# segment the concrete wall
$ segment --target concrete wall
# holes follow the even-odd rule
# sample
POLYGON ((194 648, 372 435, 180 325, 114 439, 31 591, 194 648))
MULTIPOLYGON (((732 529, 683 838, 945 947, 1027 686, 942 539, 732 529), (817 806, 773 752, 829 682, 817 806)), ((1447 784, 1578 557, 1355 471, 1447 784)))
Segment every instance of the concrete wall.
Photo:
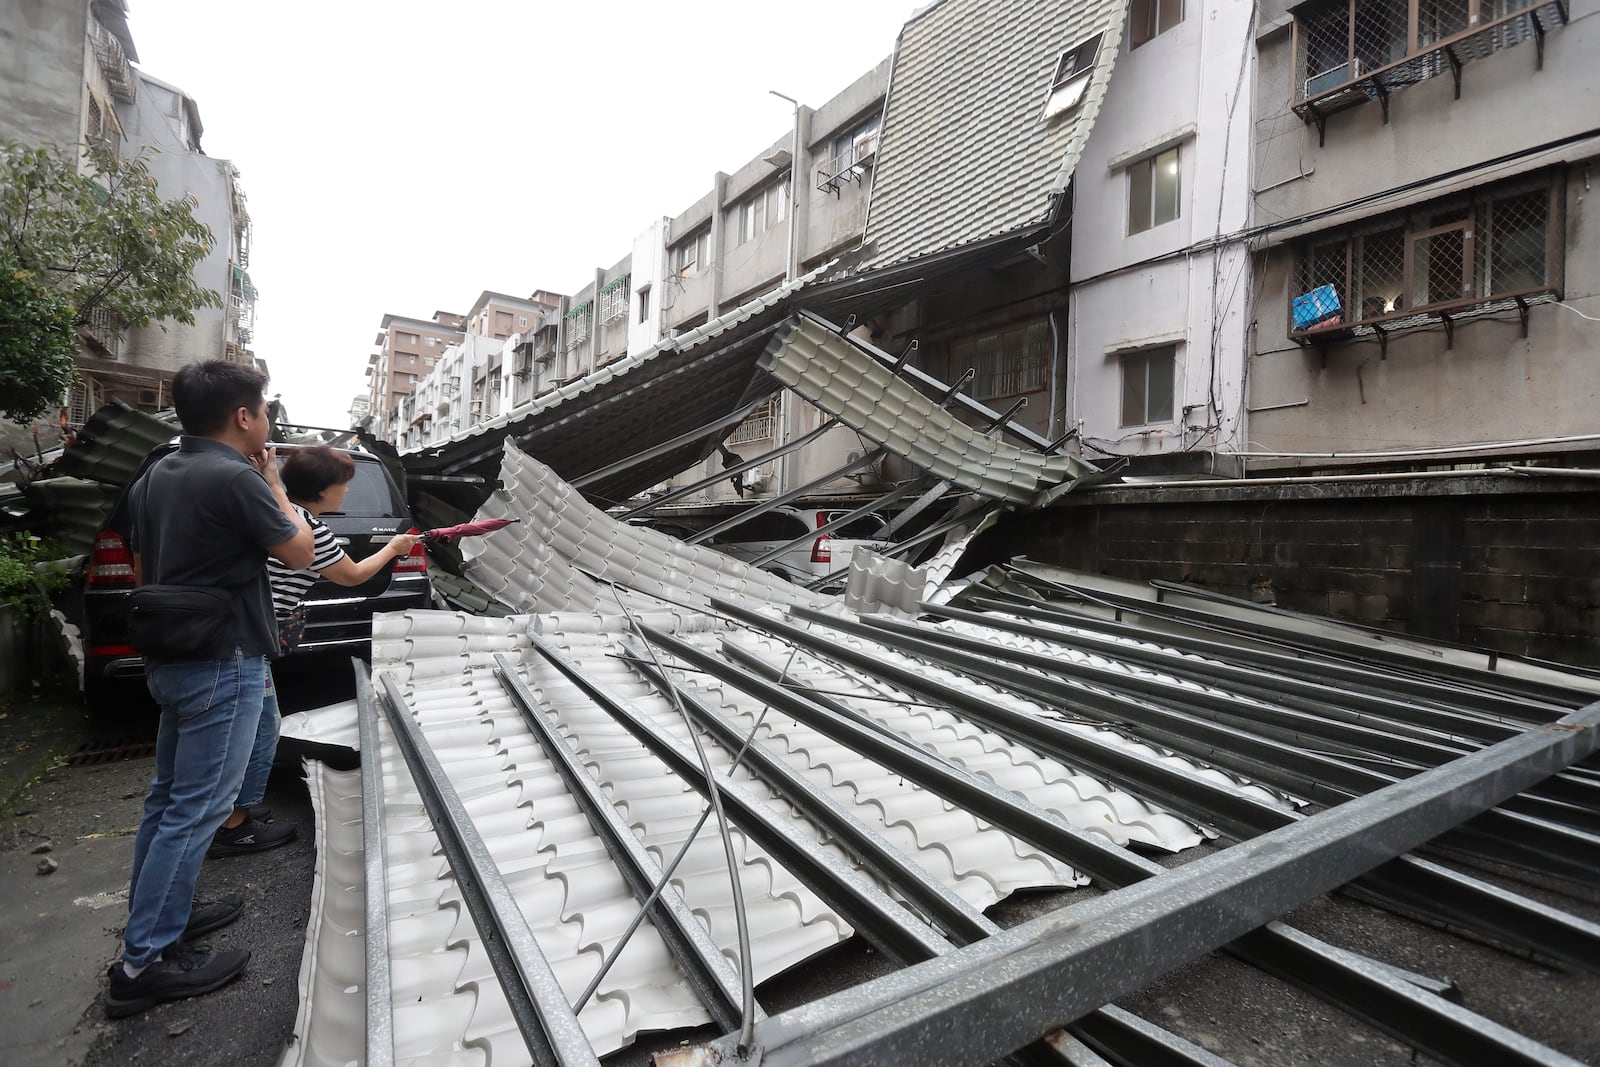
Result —
POLYGON ((666 274, 666 236, 671 221, 664 217, 653 222, 635 239, 631 256, 631 288, 626 347, 627 354, 634 355, 647 350, 657 343, 664 330, 661 302, 665 288, 663 284, 666 274), (648 291, 644 316, 640 314, 640 293, 648 291))
POLYGON ((1047 512, 1015 518, 983 550, 986 559, 1022 553, 1037 560, 1124 578, 1181 582, 1290 609, 1510 653, 1589 665, 1600 665, 1600 555, 1592 547, 1600 521, 1600 493, 1579 485, 1458 477, 1405 482, 1214 489, 1172 488, 1083 492, 1047 512))
MULTIPOLYGON (((1287 334, 1297 237, 1325 224, 1293 225, 1313 212, 1339 212, 1328 224, 1391 212, 1403 195, 1413 200, 1441 192, 1438 184, 1406 194, 1405 186, 1460 171, 1451 183, 1464 190, 1485 185, 1530 164, 1514 159, 1485 168, 1485 161, 1516 157, 1595 128, 1595 110, 1580 102, 1600 100, 1600 5, 1591 0, 1571 4, 1571 22, 1547 33, 1542 71, 1532 40, 1464 64, 1460 100, 1448 71, 1393 94, 1387 124, 1378 101, 1369 101, 1327 118, 1325 139, 1290 111, 1293 70, 1291 36, 1285 27, 1260 37, 1260 91, 1256 110, 1257 224, 1286 227, 1264 235, 1256 259, 1258 302, 1249 394, 1251 448, 1266 453, 1388 452, 1449 446, 1481 446, 1481 454, 1516 456, 1596 447, 1594 439, 1567 443, 1554 439, 1595 434, 1593 411, 1600 394, 1600 366, 1593 358, 1596 327, 1563 308, 1536 305, 1529 312, 1526 339, 1515 309, 1457 325, 1452 341, 1440 322, 1388 342, 1386 350, 1369 337, 1301 349, 1287 334)), ((1600 313, 1600 239, 1588 214, 1595 150, 1591 143, 1538 157, 1565 181, 1561 297, 1591 317, 1600 313)), ((1361 462, 1359 458, 1289 455, 1252 458, 1255 470, 1361 462)))
POLYGON ((1124 37, 1114 76, 1075 173, 1072 239, 1072 290, 1068 331, 1070 401, 1061 426, 1080 429, 1083 454, 1092 460, 1123 456, 1182 458, 1203 469, 1214 469, 1213 451, 1240 448, 1244 439, 1243 386, 1249 294, 1247 252, 1242 240, 1183 255, 1179 253, 1243 229, 1249 206, 1251 94, 1254 86, 1249 6, 1227 0, 1190 0, 1181 23, 1133 50, 1124 37), (1121 424, 1122 358, 1127 352, 1168 344, 1177 345, 1172 419, 1126 426, 1121 424), (1129 234, 1129 166, 1175 145, 1180 156, 1179 218, 1129 234))
POLYGON ((78 143, 83 127, 83 94, 86 78, 85 45, 88 14, 85 0, 8 0, 4 17, 0 19, 0 101, 0 137, 32 145, 48 142, 67 148, 78 143))

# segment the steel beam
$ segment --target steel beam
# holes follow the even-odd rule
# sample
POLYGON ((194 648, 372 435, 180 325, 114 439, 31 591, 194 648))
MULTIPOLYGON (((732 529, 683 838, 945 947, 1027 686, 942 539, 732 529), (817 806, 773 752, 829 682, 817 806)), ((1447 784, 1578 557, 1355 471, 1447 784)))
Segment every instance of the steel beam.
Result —
POLYGON ((364 926, 362 931, 365 966, 365 1063, 370 1067, 391 1067, 395 1064, 393 996, 388 935, 388 909, 383 790, 382 786, 383 766, 374 696, 368 677, 368 666, 358 658, 352 658, 356 689, 358 736, 362 793, 363 873, 364 926))
MULTIPOLYGON (((730 663, 666 634, 655 637, 679 658, 751 694, 851 748, 1053 856, 1116 888, 1164 874, 1165 867, 1115 846, 1098 835, 1079 831, 1057 816, 905 739, 878 723, 847 708, 824 706, 818 694, 801 695, 783 686, 780 675, 741 649, 724 643, 724 651, 748 666, 730 663)), ((1353 1012, 1416 1047, 1432 1051, 1438 1034, 1471 1022, 1476 1016, 1439 1016, 1428 1000, 1419 1001, 1407 990, 1398 992, 1393 979, 1411 982, 1417 979, 1374 961, 1365 961, 1369 970, 1390 980, 1377 986, 1363 985, 1360 997, 1349 997, 1340 982, 1321 983, 1325 974, 1347 983, 1361 980, 1335 961, 1331 945, 1327 963, 1319 967, 1301 966, 1290 971, 1290 979, 1317 996, 1353 1012)), ((1229 951, 1250 962, 1267 962, 1278 949, 1279 935, 1270 927, 1257 940, 1230 944, 1229 951)), ((1473 1056, 1457 1061, 1464 1067, 1500 1062, 1498 1032, 1490 1032, 1473 1056)))
MULTIPOLYGON (((1387 900, 1392 892, 1397 905, 1413 913, 1431 897, 1439 898, 1438 914, 1490 935, 1589 970, 1600 970, 1600 925, 1544 907, 1526 898, 1465 876, 1442 879, 1437 866, 1406 856, 1367 875, 1361 886, 1387 900)), ((975 696, 931 681, 915 670, 886 663, 881 658, 840 645, 810 631, 751 612, 740 605, 714 598, 713 606, 827 659, 837 660, 909 692, 937 702, 1074 765, 1087 766, 1080 735, 1051 720, 1007 712, 975 696)), ((1296 816, 1233 791, 1196 782, 1168 793, 1173 778, 1162 771, 1143 771, 1123 758, 1094 765, 1111 780, 1128 782, 1132 791, 1168 804, 1196 821, 1217 823, 1228 833, 1242 838, 1280 825, 1296 816)), ((810 616, 801 608, 795 613, 844 630, 848 626, 833 616, 810 616)))
POLYGON ((755 468, 767 461, 775 459, 796 451, 820 437, 837 424, 837 418, 830 418, 813 430, 778 447, 751 459, 744 460, 716 474, 677 488, 623 513, 619 518, 623 521, 649 512, 664 505, 711 487, 736 475, 755 468))
POLYGON ((803 497, 834 480, 854 470, 873 465, 887 453, 887 448, 880 447, 875 450, 823 474, 800 486, 762 502, 751 508, 740 512, 729 519, 698 532, 686 540, 686 544, 698 544, 751 518, 803 497))
POLYGON ((575 488, 579 489, 707 437, 711 434, 734 425, 741 421, 765 401, 767 397, 761 397, 742 406, 736 410, 668 440, 650 446, 606 466, 571 480, 570 484, 575 488))
MULTIPOLYGON (((1215 692, 1179 687, 1112 668, 1074 663, 1063 657, 997 645, 993 639, 941 630, 885 616, 865 616, 857 623, 829 616, 826 625, 862 636, 1051 705, 1090 709, 1113 726, 1155 742, 1168 744, 1198 760, 1237 769, 1279 788, 1295 790, 1295 782, 1311 781, 1313 798, 1331 804, 1378 789, 1420 771, 1419 765, 1391 765, 1382 773, 1315 751, 1316 722, 1302 724, 1311 742, 1287 726, 1273 729, 1269 720, 1275 715, 1290 725, 1310 716, 1288 710, 1256 707, 1215 692), (1301 777, 1313 767, 1322 773, 1316 778, 1301 777), (1248 714, 1234 714, 1235 706, 1248 707, 1248 714), (1336 794, 1327 789, 1329 782, 1338 782, 1336 794), (1253 734, 1240 727, 1241 722, 1260 732, 1253 734), (1131 691, 1138 699, 1120 695, 1131 691)), ((1439 843, 1588 884, 1600 884, 1600 836, 1552 820, 1559 814, 1582 815, 1533 798, 1522 803, 1537 815, 1497 808, 1481 815, 1439 843)), ((1072 736, 1042 725, 1039 729, 1051 737, 1072 736)), ((795 611, 795 616, 822 621, 808 612, 795 611)))
POLYGON ((377 675, 386 699, 379 701, 415 784, 480 938, 479 943, 499 979, 507 1004, 534 1061, 540 1067, 598 1066, 598 1060, 519 906, 461 800, 412 717, 404 695, 390 673, 377 675))
POLYGON ((583 766, 573 748, 542 713, 540 701, 514 671, 502 669, 496 674, 546 754, 641 904, 649 902, 649 915, 657 931, 672 952, 698 996, 719 1026, 737 1028, 743 1020, 743 992, 740 979, 715 941, 678 892, 669 887, 657 894, 656 887, 665 881, 660 867, 583 766))
MULTIPOLYGON (((873 1062, 962 1065, 992 1061, 1044 1030, 1082 1016, 1105 1000, 1129 991, 1420 844, 1595 749, 1600 739, 1600 703, 1439 768, 1103 897, 1043 916, 966 948, 767 1019, 756 1031, 763 1067, 850 1065, 873 1062)), ((1578 1066, 1577 1061, 1441 1000, 1436 1010, 1461 1017, 1463 1036, 1493 1037, 1500 1047, 1495 1059, 1474 1062, 1578 1066)), ((710 1050, 731 1060, 735 1051, 725 1038, 710 1050)), ((1464 1062, 1462 1054, 1443 1050, 1450 1062, 1464 1062)))

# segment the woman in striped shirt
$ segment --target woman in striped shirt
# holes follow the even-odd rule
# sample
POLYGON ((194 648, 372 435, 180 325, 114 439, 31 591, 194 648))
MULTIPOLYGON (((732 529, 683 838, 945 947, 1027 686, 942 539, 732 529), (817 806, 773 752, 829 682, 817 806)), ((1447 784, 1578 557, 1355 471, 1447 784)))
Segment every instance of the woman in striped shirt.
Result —
MULTIPOLYGON (((310 525, 315 541, 315 556, 308 569, 294 570, 272 561, 268 569, 279 630, 286 654, 298 639, 297 610, 320 576, 342 586, 358 586, 370 579, 395 558, 409 554, 417 540, 414 534, 396 534, 383 548, 359 562, 350 559, 327 526, 317 518, 322 513, 340 511, 357 467, 348 455, 325 445, 295 449, 284 463, 279 474, 290 500, 310 525)), ((262 803, 278 741, 279 710, 269 665, 261 720, 252 754, 234 812, 217 833, 207 854, 212 857, 263 851, 285 843, 295 836, 295 827, 262 822, 271 813, 262 803)))

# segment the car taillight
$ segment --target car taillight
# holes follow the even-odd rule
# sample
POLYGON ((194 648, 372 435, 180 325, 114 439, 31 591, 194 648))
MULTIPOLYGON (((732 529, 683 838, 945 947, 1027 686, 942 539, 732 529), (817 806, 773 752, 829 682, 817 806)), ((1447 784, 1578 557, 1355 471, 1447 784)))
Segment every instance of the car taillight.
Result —
POLYGON ((830 539, 828 535, 820 535, 814 540, 811 555, 811 563, 831 563, 831 556, 830 539))
MULTIPOLYGON (((425 545, 419 540, 413 546, 408 554, 396 560, 394 571, 396 574, 407 573, 427 573, 427 561, 425 545)), ((415 534, 419 531, 414 529, 408 532, 415 534)))
POLYGON ((135 577, 132 554, 121 536, 112 530, 102 530, 96 536, 86 570, 86 583, 91 586, 135 585, 135 577))

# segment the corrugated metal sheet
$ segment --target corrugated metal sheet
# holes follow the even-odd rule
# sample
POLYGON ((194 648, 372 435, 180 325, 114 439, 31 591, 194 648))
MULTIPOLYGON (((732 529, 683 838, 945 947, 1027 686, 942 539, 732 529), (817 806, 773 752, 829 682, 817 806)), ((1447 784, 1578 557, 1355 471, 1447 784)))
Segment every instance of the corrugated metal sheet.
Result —
POLYGON ((151 415, 134 410, 118 401, 99 408, 79 431, 73 444, 65 449, 54 466, 60 474, 117 486, 127 485, 151 449, 170 440, 183 431, 171 413, 151 415))
POLYGON ((846 338, 803 315, 791 321, 769 344, 763 363, 775 378, 821 409, 839 417, 842 422, 932 474, 987 497, 1026 505, 1043 491, 1073 480, 1084 469, 1073 457, 1023 450, 968 426, 881 363, 860 351, 846 338))
POLYGON ((714 550, 685 544, 673 537, 648 528, 618 522, 593 505, 545 466, 507 441, 499 475, 500 486, 479 513, 480 517, 518 517, 523 521, 490 537, 473 539, 464 546, 464 575, 496 600, 514 611, 556 611, 593 606, 616 607, 601 583, 610 582, 654 596, 703 604, 709 596, 749 596, 765 603, 820 603, 825 599, 714 550))
POLYGON ((869 269, 988 239, 1047 221, 1055 195, 1064 189, 1098 113, 1123 34, 1125 0, 1071 0, 1047 5, 1023 0, 941 0, 911 20, 902 31, 896 49, 865 235, 875 246, 869 269), (1062 54, 1103 30, 1106 35, 1082 102, 1063 114, 1046 120, 1041 115, 1062 54))

